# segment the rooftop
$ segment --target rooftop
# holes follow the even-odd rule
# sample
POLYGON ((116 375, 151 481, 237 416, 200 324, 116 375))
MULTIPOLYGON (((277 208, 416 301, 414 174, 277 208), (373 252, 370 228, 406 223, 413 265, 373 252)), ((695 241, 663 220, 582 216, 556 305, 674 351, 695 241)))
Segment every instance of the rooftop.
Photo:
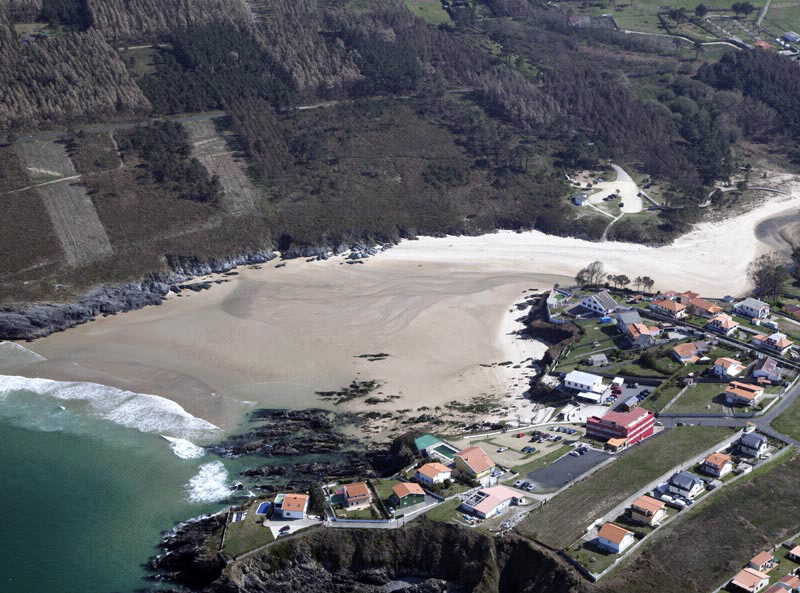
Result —
POLYGON ((732 458, 728 455, 716 452, 709 455, 705 458, 704 463, 708 464, 721 469, 726 464, 732 462, 732 458))
POLYGON ((452 472, 449 468, 443 464, 436 462, 433 463, 427 463, 420 467, 417 471, 422 474, 432 479, 436 478, 440 473, 452 472))
POLYGON ((645 417, 653 414, 645 408, 637 408, 628 412, 624 412, 608 411, 602 418, 603 422, 608 422, 627 427, 636 423, 645 417))
POLYGON ((309 498, 309 496, 305 494, 286 494, 283 500, 281 507, 282 511, 292 511, 301 512, 305 511, 309 498))
POLYGON ((770 578, 766 574, 748 567, 743 569, 733 578, 732 583, 733 584, 742 588, 748 591, 754 591, 759 584, 765 579, 770 578))
POLYGON ((682 304, 676 301, 668 300, 661 300, 655 301, 652 304, 663 309, 677 313, 686 309, 685 305, 682 304))
POLYGON ((599 379, 603 379, 599 376, 581 371, 573 370, 565 375, 564 380, 582 384, 593 384, 599 379))
POLYGON ((345 484, 343 488, 346 498, 353 498, 370 497, 371 495, 368 487, 366 483, 362 482, 356 482, 358 483, 345 484))
POLYGON ((423 451, 431 446, 432 446, 442 441, 438 438, 431 434, 425 434, 415 439, 415 445, 418 451, 423 451))
POLYGON ((602 538, 617 544, 621 543, 628 534, 633 535, 633 533, 628 530, 609 522, 607 522, 602 526, 598 532, 598 536, 602 538))
POLYGON ((392 491, 397 497, 401 499, 409 495, 420 495, 424 496, 425 492, 419 484, 411 482, 400 482, 392 487, 392 491))
POLYGON ((653 514, 662 509, 666 506, 664 502, 647 495, 643 495, 638 498, 632 503, 631 507, 653 514))
POLYGON ((473 446, 458 452, 455 456, 462 459, 474 472, 478 474, 488 470, 495 466, 495 464, 481 448, 477 446, 473 446))

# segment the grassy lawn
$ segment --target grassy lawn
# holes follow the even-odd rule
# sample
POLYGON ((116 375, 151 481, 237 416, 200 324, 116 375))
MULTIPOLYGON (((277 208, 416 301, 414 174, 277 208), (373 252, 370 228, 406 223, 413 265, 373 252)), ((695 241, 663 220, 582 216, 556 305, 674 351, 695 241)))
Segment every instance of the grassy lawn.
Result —
POLYGON ((570 549, 569 555, 594 574, 598 574, 607 568, 617 560, 620 555, 614 554, 597 547, 593 542, 583 542, 574 549, 570 549))
POLYGON ((800 439, 800 398, 798 398, 779 416, 772 421, 771 426, 783 433, 796 439, 800 439))
POLYGON ((564 548, 576 541, 590 524, 612 508, 679 463, 713 445, 731 434, 730 429, 718 427, 680 427, 671 430, 625 452, 614 462, 581 481, 551 500, 541 509, 534 511, 518 528, 524 535, 538 539, 553 547, 564 548))
POLYGON ((458 510, 462 502, 458 499, 454 499, 438 505, 422 515, 427 519, 440 522, 451 522, 461 515, 458 510))
POLYGON ((720 395, 724 390, 727 385, 720 383, 698 383, 693 387, 689 387, 673 405, 669 409, 669 413, 722 413, 727 407, 721 401, 720 395))
POLYGON ((559 458, 574 447, 568 445, 564 445, 547 454, 523 464, 514 467, 513 470, 519 473, 519 477, 508 481, 513 483, 513 482, 523 477, 532 471, 548 465, 559 458))
POLYGON ((369 507, 364 509, 351 510, 337 509, 335 510, 337 517, 345 519, 382 519, 380 512, 375 509, 373 504, 369 507))
POLYGON ((742 568, 752 556, 796 533, 800 522, 800 494, 796 486, 796 477, 800 469, 800 456, 789 454, 764 466, 713 495, 706 503, 681 513, 677 519, 654 534, 641 553, 625 560, 601 585, 599 593, 634 593, 644 591, 711 591, 742 568))
POLYGON ((256 507, 252 506, 248 510, 247 517, 242 521, 229 524, 225 535, 224 545, 222 549, 223 553, 235 557, 266 544, 272 542, 274 538, 270 529, 262 525, 264 517, 255 515, 254 511, 256 507))
POLYGON ((414 15, 423 19, 431 25, 437 25, 451 22, 450 16, 444 9, 440 0, 405 0, 405 4, 414 15))
POLYGON ((391 497, 393 493, 392 488, 401 481, 397 480, 373 480, 372 483, 380 499, 384 501, 391 497))

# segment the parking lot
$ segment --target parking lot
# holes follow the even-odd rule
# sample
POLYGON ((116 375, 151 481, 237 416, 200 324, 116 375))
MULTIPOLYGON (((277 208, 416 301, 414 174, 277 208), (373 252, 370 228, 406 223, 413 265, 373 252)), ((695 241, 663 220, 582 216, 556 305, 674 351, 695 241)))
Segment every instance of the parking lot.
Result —
POLYGON ((577 456, 567 454, 551 464, 530 473, 525 478, 533 483, 535 487, 534 492, 549 491, 556 490, 566 485, 571 481, 575 480, 605 461, 611 458, 611 454, 593 449, 588 449, 584 454, 577 456))
POLYGON ((615 397, 610 390, 605 393, 606 397, 608 397, 612 408, 615 409, 629 399, 640 395, 645 390, 649 392, 648 397, 656 388, 655 386, 639 384, 635 387, 628 387, 629 383, 624 383, 620 388, 621 393, 615 397))

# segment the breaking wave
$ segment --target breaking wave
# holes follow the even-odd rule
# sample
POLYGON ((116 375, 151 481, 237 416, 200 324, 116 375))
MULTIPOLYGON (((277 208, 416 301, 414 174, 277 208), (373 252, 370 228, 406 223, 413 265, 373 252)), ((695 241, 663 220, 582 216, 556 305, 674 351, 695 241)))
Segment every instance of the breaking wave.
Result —
POLYGON ((0 341, 0 368, 11 368, 9 367, 46 361, 46 358, 37 353, 30 350, 14 342, 0 341))
MULTIPOLYGON (((6 408, 14 408, 15 403, 22 409, 30 408, 32 397, 55 400, 72 415, 86 415, 105 420, 146 433, 153 433, 186 439, 206 438, 220 429, 214 425, 192 415, 175 402, 160 396, 131 392, 100 384, 85 382, 64 382, 38 378, 29 378, 17 376, 0 375, 0 403, 11 404, 6 408)), ((57 430, 59 427, 40 426, 45 430, 57 430)))
POLYGON ((179 458, 187 460, 190 459, 197 459, 203 457, 205 454, 205 449, 185 439, 184 439, 162 435, 162 437, 168 441, 173 452, 179 458))
POLYGON ((185 487, 189 501, 195 503, 209 503, 221 501, 228 497, 232 492, 231 488, 227 485, 228 473, 225 467, 221 461, 214 461, 200 466, 197 474, 189 480, 185 487))

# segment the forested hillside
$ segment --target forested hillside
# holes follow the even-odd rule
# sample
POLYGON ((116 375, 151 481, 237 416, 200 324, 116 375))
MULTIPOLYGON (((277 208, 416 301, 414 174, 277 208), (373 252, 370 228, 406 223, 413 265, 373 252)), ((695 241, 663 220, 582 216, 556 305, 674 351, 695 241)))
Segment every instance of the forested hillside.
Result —
POLYGON ((680 55, 666 38, 629 36, 605 26, 575 27, 568 6, 556 7, 537 0, 474 0, 441 6, 446 20, 435 26, 414 15, 402 0, 6 0, 0 3, 0 136, 21 137, 0 165, 0 199, 7 210, 18 212, 28 233, 40 230, 45 244, 20 254, 15 241, 0 241, 6 299, 51 294, 55 285, 77 288, 104 279, 123 280, 159 267, 167 254, 218 255, 270 245, 293 254, 317 246, 333 249, 359 242, 392 241, 419 234, 488 232, 498 228, 542 230, 549 233, 659 243, 668 242, 716 207, 735 208, 738 192, 713 197, 710 209, 699 208, 719 181, 726 181, 760 155, 778 155, 787 166, 797 152, 799 74, 795 63, 765 51, 731 51, 703 60, 680 55), (572 205, 566 176, 582 169, 605 175, 609 161, 622 165, 657 193, 659 208, 609 226, 609 216, 572 205), (63 213, 41 210, 46 191, 34 186, 63 180, 76 186, 63 195, 81 196, 84 212, 105 229, 97 253, 80 253, 86 246, 59 244, 63 213), (49 161, 51 150, 27 150, 25 134, 54 126, 68 131, 63 139, 76 174, 59 173, 49 161), (104 122, 112 124, 102 133, 84 134, 79 129, 104 122), (116 123, 128 121, 147 126, 133 131, 116 123), (174 124, 152 124, 163 117, 177 118, 174 124), (66 252, 77 265, 63 267, 66 252))

